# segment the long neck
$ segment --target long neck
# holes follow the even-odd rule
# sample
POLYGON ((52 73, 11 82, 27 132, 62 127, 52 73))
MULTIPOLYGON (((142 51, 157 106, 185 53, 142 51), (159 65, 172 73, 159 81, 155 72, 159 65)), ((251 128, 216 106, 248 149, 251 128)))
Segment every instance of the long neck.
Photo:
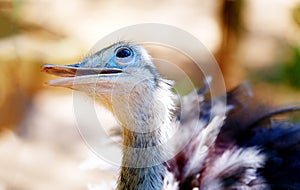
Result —
POLYGON ((125 128, 124 131, 124 137, 123 146, 126 148, 123 148, 123 156, 121 172, 119 179, 118 188, 120 190, 160 190, 163 185, 163 178, 165 174, 164 166, 160 163, 162 159, 163 155, 163 150, 155 147, 160 144, 159 140, 161 135, 159 131, 154 131, 147 134, 131 132, 131 131, 125 128))
POLYGON ((130 116, 126 117, 126 122, 123 122, 123 155, 121 173, 118 182, 118 190, 159 190, 162 188, 165 171, 164 167, 162 163, 167 151, 162 146, 168 139, 168 133, 170 129, 170 111, 173 105, 172 93, 170 91, 167 86, 161 86, 166 88, 159 88, 155 92, 140 94, 146 99, 143 104, 139 102, 135 102, 129 105, 134 105, 130 116), (145 106, 145 101, 148 105, 149 106, 145 106))

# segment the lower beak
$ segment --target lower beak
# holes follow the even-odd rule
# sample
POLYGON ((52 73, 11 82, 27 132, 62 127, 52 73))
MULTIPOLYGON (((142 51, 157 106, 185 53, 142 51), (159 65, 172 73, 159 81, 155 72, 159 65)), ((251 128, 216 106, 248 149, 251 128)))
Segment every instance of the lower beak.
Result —
POLYGON ((48 84, 52 86, 58 86, 69 87, 71 88, 77 85, 91 84, 95 84, 98 83, 106 86, 113 82, 112 78, 118 77, 121 72, 122 74, 122 70, 117 68, 86 68, 80 67, 80 65, 79 64, 69 65, 62 65, 46 64, 42 66, 41 71, 50 74, 62 77, 67 77, 65 78, 57 79, 49 81, 48 84))

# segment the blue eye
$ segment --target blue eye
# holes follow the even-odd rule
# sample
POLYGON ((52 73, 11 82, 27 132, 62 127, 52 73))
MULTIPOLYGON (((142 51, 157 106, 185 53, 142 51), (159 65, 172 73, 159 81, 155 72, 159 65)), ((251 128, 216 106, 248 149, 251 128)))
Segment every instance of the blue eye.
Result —
POLYGON ((124 47, 119 49, 118 49, 116 53, 116 57, 120 58, 124 58, 128 57, 132 55, 132 50, 128 48, 124 47))

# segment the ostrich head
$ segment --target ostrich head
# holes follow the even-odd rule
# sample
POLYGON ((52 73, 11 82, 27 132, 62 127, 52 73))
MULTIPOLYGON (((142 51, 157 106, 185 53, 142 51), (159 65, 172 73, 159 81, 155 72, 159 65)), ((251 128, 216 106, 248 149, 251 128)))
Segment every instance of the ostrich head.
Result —
POLYGON ((153 149, 142 155, 137 151, 130 151, 124 147, 139 148, 145 148, 158 146, 166 142, 171 120, 171 111, 173 107, 173 94, 171 90, 171 82, 162 78, 157 71, 147 51, 141 46, 136 44, 124 42, 118 42, 87 57, 83 61, 76 64, 63 66, 47 64, 42 67, 42 71, 66 78, 53 80, 48 83, 52 86, 60 86, 82 91, 92 96, 101 104, 113 113, 117 117, 123 128, 123 166, 120 174, 118 189, 134 189, 138 187, 141 189, 160 189, 162 185, 163 181, 164 170, 161 162, 164 152, 158 148, 153 149), (142 167, 138 168, 137 163, 141 163, 142 167), (135 167, 130 166, 135 165, 135 167))
POLYGON ((170 90, 171 82, 161 78, 152 62, 151 58, 147 52, 142 46, 131 43, 123 42, 118 42, 87 57, 81 62, 71 65, 62 66, 49 64, 43 65, 42 70, 48 73, 67 78, 58 79, 50 81, 48 85, 65 87, 85 92, 96 99, 100 103, 115 115, 123 126, 129 128, 133 131, 140 132, 146 132, 151 131, 155 128, 167 123, 170 117, 169 112, 172 108, 172 94, 170 90))

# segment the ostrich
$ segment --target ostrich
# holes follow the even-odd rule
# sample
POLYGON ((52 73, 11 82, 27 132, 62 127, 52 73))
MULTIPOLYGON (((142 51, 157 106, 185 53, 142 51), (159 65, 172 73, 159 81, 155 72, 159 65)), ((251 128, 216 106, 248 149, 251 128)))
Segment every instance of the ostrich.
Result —
POLYGON ((215 112, 210 120, 211 105, 204 92, 197 91, 197 96, 187 95, 182 101, 185 106, 180 108, 175 105, 176 99, 172 91, 172 81, 162 78, 156 69, 149 54, 141 45, 127 42, 117 42, 87 57, 82 61, 76 64, 63 66, 50 64, 43 65, 42 71, 65 78, 51 80, 48 85, 69 88, 82 91, 96 98, 99 103, 113 113, 122 126, 123 150, 122 165, 116 188, 122 190, 194 189, 300 189, 300 123, 274 120, 275 115, 299 111, 299 107, 276 108, 268 108, 255 100, 246 86, 242 85, 227 93, 227 104, 228 110, 225 118, 215 112), (168 150, 159 146, 167 142, 173 129, 180 130, 173 145, 173 150, 168 150), (168 151, 173 152, 182 142, 186 141, 190 142, 172 158, 164 160, 168 151), (189 120, 198 120, 198 126, 193 130, 193 123, 189 120), (148 149, 152 151, 137 151, 148 149), (189 135, 192 130, 194 135, 189 135), (197 114, 195 118, 190 116, 197 114), (194 111, 199 108, 200 112, 194 111))

